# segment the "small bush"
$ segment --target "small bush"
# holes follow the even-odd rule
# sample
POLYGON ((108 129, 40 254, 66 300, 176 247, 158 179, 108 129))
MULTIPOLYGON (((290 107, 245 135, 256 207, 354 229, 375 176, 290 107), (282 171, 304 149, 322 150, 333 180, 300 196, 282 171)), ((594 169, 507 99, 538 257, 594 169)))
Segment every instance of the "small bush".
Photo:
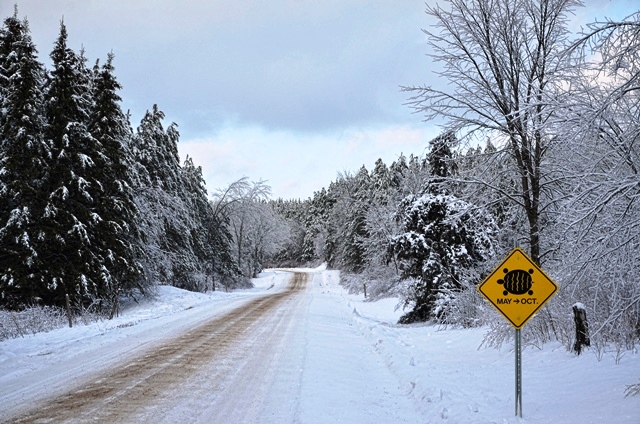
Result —
POLYGON ((0 341, 11 338, 24 337, 25 335, 46 332, 68 325, 68 320, 65 311, 61 308, 50 306, 31 306, 19 312, 0 310, 0 341))

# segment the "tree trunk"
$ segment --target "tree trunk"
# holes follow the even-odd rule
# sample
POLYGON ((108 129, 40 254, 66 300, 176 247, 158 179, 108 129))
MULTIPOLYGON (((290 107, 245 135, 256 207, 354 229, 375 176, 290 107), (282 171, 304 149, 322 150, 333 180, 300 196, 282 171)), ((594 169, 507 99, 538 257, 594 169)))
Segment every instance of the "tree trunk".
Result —
POLYGON ((584 305, 580 303, 573 304, 574 319, 576 331, 576 337, 575 342, 573 348, 577 355, 580 355, 583 346, 590 346, 590 342, 586 312, 584 305))
POLYGON ((113 319, 113 318, 118 316, 119 304, 119 296, 120 295, 116 294, 113 299, 111 312, 110 313, 109 320, 113 319))
POLYGON ((65 299, 67 316, 68 320, 69 327, 72 328, 73 323, 72 321, 72 317, 70 305, 70 299, 68 294, 65 294, 65 299))

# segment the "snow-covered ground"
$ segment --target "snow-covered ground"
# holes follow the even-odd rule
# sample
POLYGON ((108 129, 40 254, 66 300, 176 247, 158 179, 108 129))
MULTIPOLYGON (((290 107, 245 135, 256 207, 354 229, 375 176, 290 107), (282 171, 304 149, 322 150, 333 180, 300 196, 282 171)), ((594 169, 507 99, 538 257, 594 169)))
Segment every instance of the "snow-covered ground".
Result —
MULTIPOLYGON (((523 419, 514 416, 514 355, 512 349, 479 349, 485 329, 444 330, 428 325, 399 326, 395 324, 400 312, 393 312, 396 301, 392 299, 371 303, 356 295, 350 295, 338 285, 339 272, 321 269, 304 270, 313 276, 296 313, 295 323, 287 326, 286 349, 270 362, 275 368, 269 378, 269 388, 257 385, 264 393, 258 416, 251 422, 272 423, 394 423, 398 422, 505 423, 579 423, 640 424, 640 396, 624 398, 626 385, 640 382, 640 355, 629 351, 617 364, 613 355, 604 355, 600 361, 589 351, 577 358, 558 344, 548 344, 541 350, 527 347, 523 353, 523 419)), ((283 290, 291 274, 280 270, 269 270, 256 279, 254 289, 229 293, 219 292, 204 294, 190 293, 170 287, 161 287, 156 299, 128 305, 117 319, 0 342, 0 421, 4 422, 12 412, 40 398, 53 395, 79 383, 87 373, 95 373, 165 338, 174 337, 204 319, 221 315, 259 296, 283 290)))

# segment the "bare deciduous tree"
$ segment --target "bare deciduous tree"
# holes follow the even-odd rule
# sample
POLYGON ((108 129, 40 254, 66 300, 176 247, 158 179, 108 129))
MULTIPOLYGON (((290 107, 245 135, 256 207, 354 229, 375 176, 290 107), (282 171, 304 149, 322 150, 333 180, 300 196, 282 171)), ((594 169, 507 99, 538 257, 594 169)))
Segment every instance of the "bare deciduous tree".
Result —
POLYGON ((532 259, 539 264, 541 256, 540 232, 541 228, 541 213, 545 207, 543 195, 547 181, 545 173, 545 158, 555 139, 546 126, 554 110, 549 105, 563 79, 565 61, 562 55, 567 35, 566 26, 567 16, 580 2, 573 0, 449 0, 451 10, 445 10, 438 6, 427 6, 427 14, 435 18, 438 32, 423 31, 429 36, 433 59, 445 65, 438 75, 449 82, 448 90, 430 86, 405 87, 406 91, 414 94, 409 103, 428 119, 445 117, 449 129, 457 131, 480 132, 493 137, 503 145, 498 151, 510 155, 518 181, 513 190, 500 192, 503 196, 521 207, 525 214, 528 225, 527 241, 532 259))
POLYGON ((225 190, 221 190, 216 193, 213 209, 214 216, 223 215, 229 222, 234 244, 233 252, 238 266, 245 277, 254 277, 261 269, 266 255, 274 254, 286 241, 288 228, 283 219, 274 212, 272 206, 266 202, 269 198, 271 189, 264 181, 250 183, 246 177, 232 183, 225 190))

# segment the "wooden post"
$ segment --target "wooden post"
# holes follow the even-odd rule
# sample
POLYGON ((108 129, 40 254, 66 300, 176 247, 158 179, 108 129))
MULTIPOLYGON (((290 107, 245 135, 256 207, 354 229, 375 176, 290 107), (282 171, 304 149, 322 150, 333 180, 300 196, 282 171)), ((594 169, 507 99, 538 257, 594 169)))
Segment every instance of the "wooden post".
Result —
POLYGON ((580 356, 583 346, 590 346, 590 341, 588 325, 585 306, 581 303, 577 303, 573 305, 574 320, 576 331, 576 337, 573 349, 580 356))
POLYGON ((366 283, 363 284, 364 292, 364 297, 366 300, 367 296, 367 290, 366 283))
POLYGON ((72 328, 72 318, 70 306, 70 299, 68 294, 65 294, 65 298, 67 314, 69 327, 72 328))
POLYGON ((110 314, 109 320, 113 319, 113 318, 118 316, 119 306, 119 296, 116 294, 114 297, 110 314))

